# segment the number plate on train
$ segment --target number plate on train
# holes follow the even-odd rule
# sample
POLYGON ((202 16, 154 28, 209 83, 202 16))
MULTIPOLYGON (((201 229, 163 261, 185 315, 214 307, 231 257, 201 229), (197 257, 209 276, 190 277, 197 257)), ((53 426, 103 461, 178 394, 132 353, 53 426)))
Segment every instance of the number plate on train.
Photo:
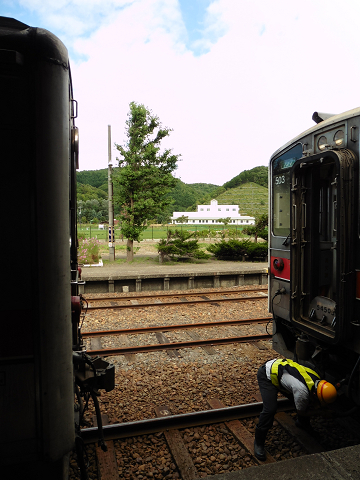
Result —
POLYGON ((327 297, 317 296, 311 301, 309 311, 309 319, 315 321, 321 322, 321 323, 333 326, 335 322, 336 314, 336 302, 327 297))

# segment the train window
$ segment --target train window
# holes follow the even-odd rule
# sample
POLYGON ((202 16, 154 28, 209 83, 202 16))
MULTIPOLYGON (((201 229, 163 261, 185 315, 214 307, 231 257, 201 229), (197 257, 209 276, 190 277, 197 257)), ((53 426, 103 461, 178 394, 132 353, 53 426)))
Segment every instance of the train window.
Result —
POLYGON ((272 218, 273 234, 276 236, 282 236, 286 237, 290 232, 290 172, 293 165, 302 155, 302 145, 298 144, 290 150, 274 160, 272 164, 272 218))

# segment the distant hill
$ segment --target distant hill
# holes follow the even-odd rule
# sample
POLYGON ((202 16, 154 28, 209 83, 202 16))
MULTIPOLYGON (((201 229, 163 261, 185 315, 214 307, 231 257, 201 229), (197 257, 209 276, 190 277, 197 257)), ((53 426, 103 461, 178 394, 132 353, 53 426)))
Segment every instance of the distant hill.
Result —
POLYGON ((257 216, 268 213, 268 188, 264 187, 252 182, 249 182, 235 188, 231 188, 220 194, 217 198, 219 204, 239 204, 239 210, 242 215, 257 216))
MULTIPOLYGON (((245 170, 222 186, 212 184, 202 183, 187 184, 178 179, 175 186, 168 195, 173 201, 172 206, 157 219, 158 223, 165 223, 172 214, 173 211, 196 211, 198 204, 209 204, 212 199, 217 199, 220 204, 238 204, 240 207, 240 213, 252 216, 257 216, 267 212, 268 198, 267 179, 268 171, 268 167, 256 167, 251 170, 245 170)), ((101 201, 107 198, 108 184, 108 169, 106 169, 77 172, 78 200, 82 202, 92 201, 91 206, 93 212, 94 206, 93 200, 101 201)), ((115 206, 115 215, 119 207, 115 206)), ((94 214, 98 214, 95 210, 94 214)))
POLYGON ((93 187, 104 189, 106 185, 106 191, 107 193, 108 177, 108 169, 93 170, 83 171, 77 172, 77 184, 91 185, 93 187))
POLYGON ((252 182, 264 187, 268 187, 268 167, 262 166, 252 168, 251 170, 245 170, 238 175, 234 177, 229 181, 222 186, 227 189, 234 188, 247 183, 252 182))
POLYGON ((77 186, 77 198, 78 202, 80 200, 84 201, 96 199, 96 200, 107 199, 108 197, 107 187, 105 191, 101 188, 97 188, 91 185, 78 183, 77 186))

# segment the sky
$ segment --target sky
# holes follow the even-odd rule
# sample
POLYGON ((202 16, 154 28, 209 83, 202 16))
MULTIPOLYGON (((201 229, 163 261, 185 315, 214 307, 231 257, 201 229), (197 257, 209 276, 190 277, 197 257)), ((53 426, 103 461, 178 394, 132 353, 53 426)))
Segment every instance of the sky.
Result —
POLYGON ((111 125, 112 163, 116 167, 118 154, 114 144, 126 145, 126 123, 130 101, 142 104, 158 116, 163 125, 173 130, 161 145, 181 155, 175 175, 186 183, 207 183, 222 185, 244 170, 268 164, 270 156, 287 141, 314 125, 311 118, 314 111, 340 113, 359 106, 360 64, 360 46, 359 35, 360 3, 356 0, 211 0, 0 0, 0 15, 15 18, 30 26, 45 28, 59 37, 69 50, 75 98, 79 106, 78 126, 80 133, 80 170, 94 170, 108 167, 108 125, 111 125))

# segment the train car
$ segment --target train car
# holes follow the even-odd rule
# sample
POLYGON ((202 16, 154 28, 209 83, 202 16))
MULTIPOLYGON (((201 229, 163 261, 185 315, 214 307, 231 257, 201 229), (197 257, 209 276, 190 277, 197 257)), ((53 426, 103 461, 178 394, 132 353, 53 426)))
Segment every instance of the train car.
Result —
POLYGON ((314 126, 287 143, 271 156, 269 170, 269 224, 269 309, 273 315, 273 348, 282 355, 311 365, 319 370, 325 378, 337 385, 340 394, 349 399, 352 405, 360 404, 359 383, 360 343, 360 275, 359 168, 358 164, 359 152, 360 107, 344 113, 335 115, 314 112, 313 116, 314 126))
POLYGON ((73 93, 68 53, 61 41, 51 33, 43 29, 30 27, 14 19, 0 17, 0 102, 2 110, 0 121, 0 144, 3 178, 1 192, 3 211, 3 280, 1 310, 0 360, 0 461, 2 478, 68 479, 69 454, 74 448, 79 428, 76 420, 83 412, 82 398, 93 394, 98 388, 113 389, 113 370, 106 361, 98 363, 86 355, 82 342, 79 322, 82 310, 81 300, 78 293, 79 273, 77 262, 76 199, 76 169, 78 165, 78 131, 75 125, 77 106, 73 93))

